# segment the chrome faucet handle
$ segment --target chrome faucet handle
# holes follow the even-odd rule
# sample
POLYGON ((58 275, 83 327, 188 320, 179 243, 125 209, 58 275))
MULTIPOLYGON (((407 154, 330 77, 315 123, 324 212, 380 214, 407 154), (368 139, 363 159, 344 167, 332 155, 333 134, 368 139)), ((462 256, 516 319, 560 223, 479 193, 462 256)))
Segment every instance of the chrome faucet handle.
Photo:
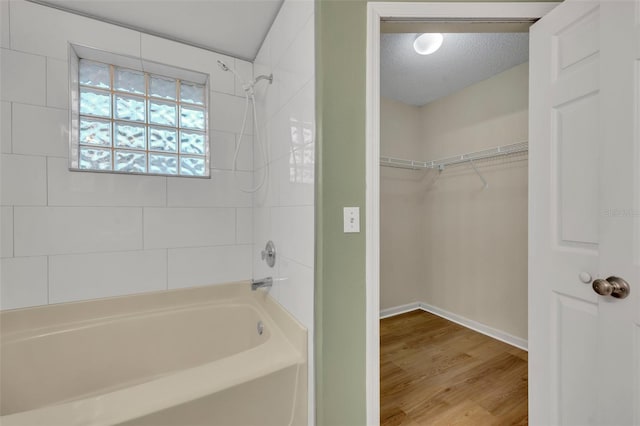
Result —
POLYGON ((264 250, 261 251, 261 257, 263 261, 264 259, 269 267, 274 267, 276 259, 276 249, 274 244, 271 240, 267 242, 267 243, 264 250))

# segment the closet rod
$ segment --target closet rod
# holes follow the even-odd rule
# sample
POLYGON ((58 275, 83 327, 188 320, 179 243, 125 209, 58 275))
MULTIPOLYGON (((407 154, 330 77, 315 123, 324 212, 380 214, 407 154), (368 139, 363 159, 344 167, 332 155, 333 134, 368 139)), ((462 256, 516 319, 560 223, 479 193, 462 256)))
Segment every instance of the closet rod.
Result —
POLYGON ((528 152, 528 141, 518 143, 500 146, 488 149, 446 158, 432 161, 426 161, 410 160, 391 157, 380 156, 380 166, 392 167, 416 170, 435 169, 443 170, 447 166, 464 163, 468 163, 475 160, 494 158, 517 153, 528 152))

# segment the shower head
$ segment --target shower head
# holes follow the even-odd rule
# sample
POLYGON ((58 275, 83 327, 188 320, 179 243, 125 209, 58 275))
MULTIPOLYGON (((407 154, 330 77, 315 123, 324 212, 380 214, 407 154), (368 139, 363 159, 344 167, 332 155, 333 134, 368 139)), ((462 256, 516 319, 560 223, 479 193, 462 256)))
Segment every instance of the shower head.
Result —
POLYGON ((238 73, 236 70, 230 67, 224 62, 220 60, 217 60, 217 65, 225 72, 230 71, 241 83, 242 87, 245 92, 247 96, 254 96, 254 91, 255 85, 261 80, 267 80, 271 85, 273 82, 273 74, 267 75, 261 75, 252 80, 247 83, 245 81, 238 73))
POLYGON ((217 60, 217 63, 220 68, 224 71, 229 71, 230 69, 225 63, 220 60, 217 60))

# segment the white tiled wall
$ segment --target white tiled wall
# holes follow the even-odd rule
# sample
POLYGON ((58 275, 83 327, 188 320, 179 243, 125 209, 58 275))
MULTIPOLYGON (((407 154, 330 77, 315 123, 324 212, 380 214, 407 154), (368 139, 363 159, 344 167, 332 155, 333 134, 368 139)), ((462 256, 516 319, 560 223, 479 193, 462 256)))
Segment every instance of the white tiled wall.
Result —
POLYGON ((246 279, 272 275, 276 280, 271 294, 309 330, 309 423, 314 423, 313 343, 314 277, 314 172, 315 110, 314 75, 314 5, 312 0, 285 0, 254 64, 20 0, 0 1, 1 56, 0 109, 1 160, 0 225, 0 308, 7 309, 246 279), (213 166, 211 180, 68 172, 68 42, 210 73, 210 133, 213 166), (233 67, 247 80, 253 75, 274 73, 273 85, 261 81, 256 91, 259 125, 268 149, 269 174, 266 185, 252 196, 238 188, 251 188, 261 180, 266 166, 256 146, 252 119, 250 115, 238 161, 238 173, 231 172, 245 105, 242 84, 216 65, 218 59, 233 67), (269 238, 279 248, 276 269, 268 268, 258 255, 269 238))
POLYGON ((9 8, 8 1, 1 1, 0 4, 0 47, 5 48, 10 48, 9 18, 9 8))
POLYGON ((0 87, 0 93, 2 100, 37 105, 46 105, 46 57, 2 48, 0 55, 1 72, 0 87))
POLYGON ((245 279, 252 276, 252 196, 237 190, 252 184, 253 154, 250 143, 244 144, 240 154, 238 175, 232 174, 232 160, 244 111, 242 89, 229 72, 223 72, 215 63, 219 59, 249 76, 254 66, 250 63, 20 0, 0 1, 1 30, 0 133, 1 137, 0 230, 1 249, 0 274, 0 308, 6 309, 245 279), (211 180, 71 172, 67 170, 68 152, 68 42, 143 58, 210 74, 212 176, 211 180))
POLYGON ((69 117, 66 109, 28 105, 15 102, 12 107, 12 153, 17 154, 67 158, 69 135, 67 131, 69 117))
MULTIPOLYGON (((310 0, 285 0, 281 9, 254 63, 254 75, 274 73, 273 85, 260 83, 256 90, 258 106, 257 119, 268 146, 269 158, 269 178, 264 188, 253 195, 254 257, 254 276, 273 276, 275 280, 272 295, 309 330, 309 425, 314 423, 313 340, 314 330, 314 173, 315 112, 314 45, 314 2, 310 0), (260 252, 269 238, 274 241, 278 254, 275 268, 271 269, 260 259, 260 252)), ((258 148, 254 145, 254 184, 259 184, 265 169, 258 148)))
POLYGON ((129 250, 138 250, 143 248, 143 217, 141 208, 129 207, 29 207, 14 206, 14 256, 18 257, 78 253, 90 253, 129 250))
POLYGON ((49 282, 49 303, 55 303, 109 296, 114 293, 125 294, 129 292, 131 288, 136 288, 138 292, 160 290, 164 289, 163 283, 167 282, 167 250, 136 250, 89 254, 49 256, 48 276, 49 282))
POLYGON ((0 265, 2 276, 2 284, 0 287, 0 298, 7 301, 8 307, 16 307, 48 304, 48 259, 45 255, 37 257, 19 257, 3 258, 0 265))

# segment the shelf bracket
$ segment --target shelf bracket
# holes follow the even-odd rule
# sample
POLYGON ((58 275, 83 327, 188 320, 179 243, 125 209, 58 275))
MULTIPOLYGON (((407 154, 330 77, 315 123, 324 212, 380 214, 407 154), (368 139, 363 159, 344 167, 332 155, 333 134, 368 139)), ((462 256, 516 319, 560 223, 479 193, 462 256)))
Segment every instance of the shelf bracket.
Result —
POLYGON ((483 188, 485 189, 489 187, 488 183, 479 171, 476 166, 472 159, 470 159, 469 162, 471 165, 473 169, 483 183, 483 188))

